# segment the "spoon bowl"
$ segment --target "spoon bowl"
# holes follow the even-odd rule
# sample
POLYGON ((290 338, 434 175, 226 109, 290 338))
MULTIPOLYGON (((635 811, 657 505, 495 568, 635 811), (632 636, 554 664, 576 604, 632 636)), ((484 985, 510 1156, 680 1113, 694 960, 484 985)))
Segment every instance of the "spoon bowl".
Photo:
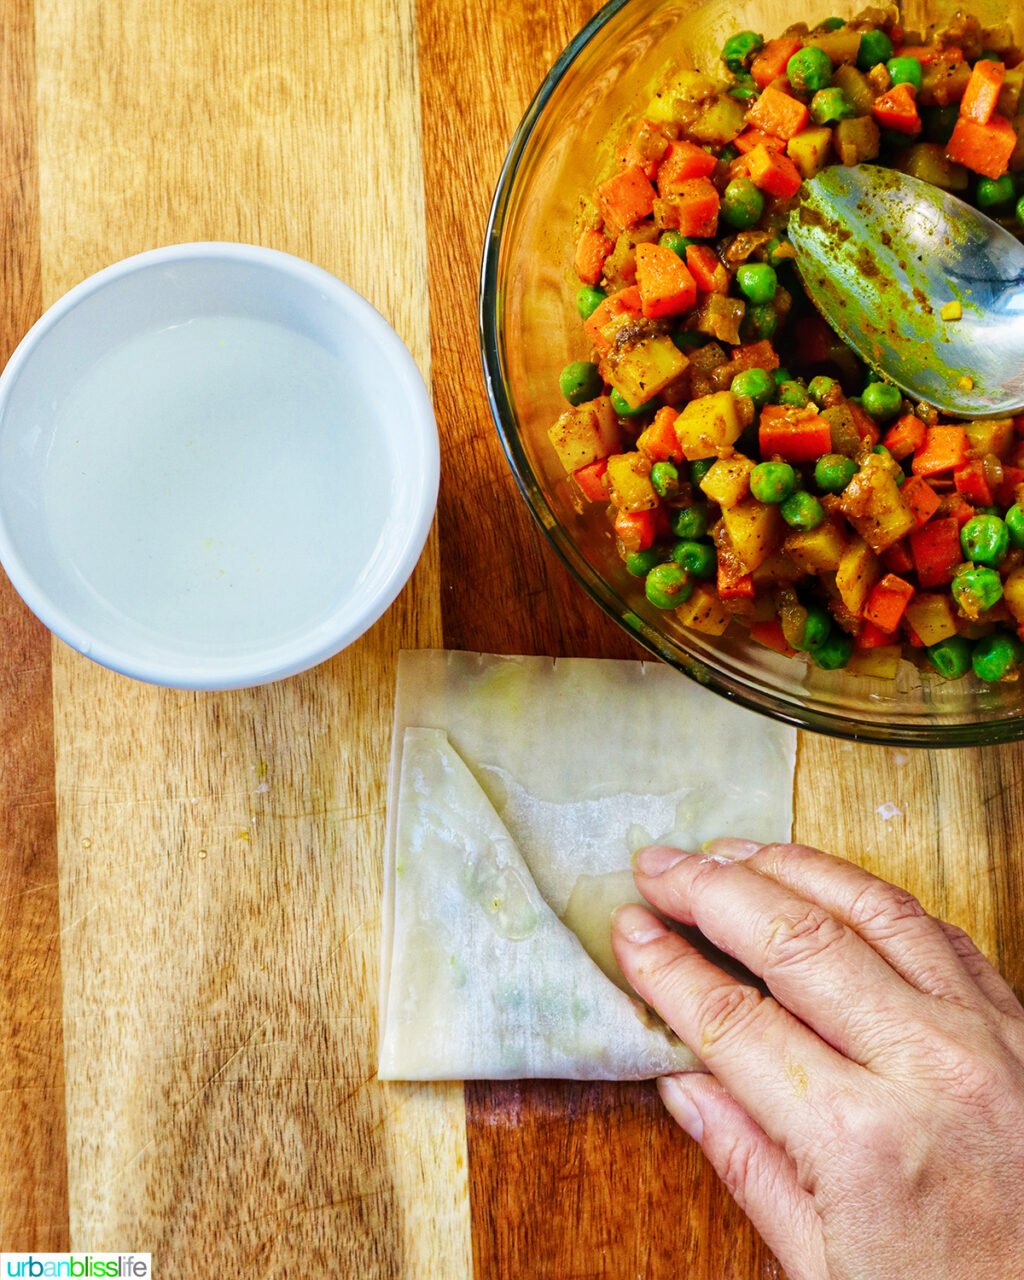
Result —
POLYGON ((789 217, 789 233, 805 289, 828 323, 865 361, 914 398, 926 401, 945 413, 964 418, 1012 414, 1024 408, 1024 244, 997 223, 950 194, 912 176, 875 166, 829 167, 803 185, 804 195, 789 217), (943 320, 940 309, 949 302, 961 304, 961 318, 943 320))

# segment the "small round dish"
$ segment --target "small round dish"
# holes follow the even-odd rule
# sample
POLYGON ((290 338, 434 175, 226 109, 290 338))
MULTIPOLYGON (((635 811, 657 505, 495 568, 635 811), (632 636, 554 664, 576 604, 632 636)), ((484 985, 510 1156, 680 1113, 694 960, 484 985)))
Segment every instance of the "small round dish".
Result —
MULTIPOLYGON (((775 35, 797 19, 816 21, 824 15, 811 4, 801 10, 770 0, 612 0, 579 32, 548 73, 515 134, 497 186, 485 241, 479 301, 482 357, 493 417, 519 488, 548 540, 591 597, 646 649, 725 697, 794 725, 850 739, 895 745, 946 747, 999 743, 1024 737, 1024 681, 986 685, 972 677, 949 683, 903 662, 894 681, 828 670, 782 656, 730 632, 717 639, 685 628, 645 600, 641 584, 628 575, 616 551, 612 530, 600 503, 580 504, 547 440, 547 430, 566 406, 559 392, 559 372, 569 362, 590 357, 572 300, 578 285, 572 263, 577 196, 591 190, 612 158, 609 141, 661 82, 669 66, 713 68, 725 38, 744 28, 775 35)), ((916 0, 906 7, 905 22, 914 28, 947 19, 961 6, 988 23, 1011 22, 1019 41, 1024 35, 1024 16, 993 0, 916 0)), ((827 11, 847 19, 863 7, 862 0, 841 0, 827 11)))
POLYGON ((290 255, 254 246, 201 242, 160 248, 110 266, 73 288, 33 325, 0 377, 0 562, 29 607, 62 641, 105 666, 152 684, 194 689, 228 689, 269 682, 309 668, 349 645, 384 613, 413 571, 429 531, 437 496, 440 457, 432 407, 419 370, 398 336, 369 303, 329 273, 290 255))

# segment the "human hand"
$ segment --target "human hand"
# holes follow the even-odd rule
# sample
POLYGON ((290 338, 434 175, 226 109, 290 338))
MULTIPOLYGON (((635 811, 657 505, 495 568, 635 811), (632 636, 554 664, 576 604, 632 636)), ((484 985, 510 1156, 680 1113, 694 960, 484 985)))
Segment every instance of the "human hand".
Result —
POLYGON ((721 839, 697 855, 660 847, 645 849, 636 858, 636 881, 645 898, 664 915, 698 927, 707 938, 765 980, 771 997, 728 977, 641 906, 624 906, 614 915, 613 944, 621 969, 637 991, 702 1059, 711 1073, 665 1077, 658 1087, 673 1118, 692 1135, 793 1280, 1008 1280, 1024 1276, 1024 1007, 963 931, 929 916, 912 896, 845 861, 807 847, 721 839))

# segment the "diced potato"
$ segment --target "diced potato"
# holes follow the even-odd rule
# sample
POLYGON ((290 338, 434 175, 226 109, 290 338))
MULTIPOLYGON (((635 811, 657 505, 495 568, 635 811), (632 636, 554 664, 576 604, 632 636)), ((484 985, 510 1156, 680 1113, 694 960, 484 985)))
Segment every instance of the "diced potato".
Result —
POLYGON ((804 573, 818 574, 837 571, 846 545, 844 536, 838 527, 827 519, 815 529, 795 531, 785 538, 782 549, 804 573))
POLYGON ((638 452, 629 452, 609 456, 606 474, 611 502, 620 511, 634 512, 652 509, 658 505, 659 499, 650 479, 651 461, 638 452))
POLYGON ((633 285, 636 280, 636 246, 641 243, 651 243, 657 240, 659 233, 657 228, 649 223, 642 223, 617 235, 613 249, 605 261, 603 270, 609 292, 613 293, 633 285))
POLYGON ((734 506, 749 495, 749 480, 756 463, 742 455, 735 455, 730 458, 717 460, 701 480, 699 487, 706 496, 724 508, 734 506))
POLYGON ((958 101, 962 98, 971 74, 971 64, 965 59, 957 61, 944 57, 938 57, 932 63, 922 65, 922 83, 916 98, 918 106, 945 106, 958 101))
POLYGON ((884 679, 893 679, 897 675, 902 656, 902 647, 898 643, 864 650, 854 650, 845 669, 855 675, 872 676, 884 679))
POLYGON ((841 509, 857 532, 876 554, 880 554, 916 527, 914 516, 902 495, 890 467, 890 460, 879 454, 870 454, 841 495, 841 509))
POLYGON ((856 62, 857 58, 862 32, 848 25, 831 32, 819 32, 809 35, 805 41, 805 46, 818 48, 825 52, 835 66, 856 62))
POLYGON ((746 303, 742 300, 711 292, 702 300, 696 315, 695 329, 732 345, 737 345, 740 341, 740 325, 744 319, 746 303))
POLYGON ((781 551, 775 551, 767 556, 753 572, 754 586, 771 585, 789 585, 799 580, 803 572, 788 555, 781 551))
POLYGON ((851 166, 874 159, 878 156, 880 148, 880 132, 878 126, 870 116, 860 116, 854 118, 842 120, 835 127, 833 140, 838 157, 844 165, 851 166))
POLYGON ((706 634, 717 636, 723 634, 728 627, 732 616, 724 607, 713 590, 704 584, 698 584, 689 600, 675 609, 675 615, 683 625, 706 634))
POLYGON ((659 394, 684 373, 689 363, 688 359, 675 345, 667 335, 656 335, 612 350, 607 358, 611 382, 631 407, 635 408, 659 394))
POLYGON ((1024 569, 1016 569, 1009 574, 1004 583, 1003 590, 1003 600, 1012 616, 1019 626, 1024 624, 1024 569))
POLYGON ((843 602, 853 615, 859 615, 869 593, 880 575, 880 569, 876 555, 862 539, 858 537, 852 540, 844 552, 836 573, 836 584, 843 602))
POLYGON ((853 66, 843 65, 836 68, 832 78, 832 84, 842 89, 859 115, 868 115, 877 96, 877 92, 865 74, 853 66))
POLYGON ((702 73, 690 70, 679 71, 653 98, 644 113, 646 118, 656 123, 670 123, 686 117, 685 106, 702 102, 716 93, 718 87, 715 82, 702 73))
POLYGON ((829 156, 831 148, 832 132, 828 127, 806 128, 787 142, 787 154, 803 177, 807 179, 812 178, 825 164, 829 156))
POLYGON ((904 616, 906 621, 923 643, 930 646, 950 637, 957 633, 957 625, 950 597, 944 594, 917 592, 908 604, 904 616))
POLYGON ((723 518, 736 556, 745 572, 752 573, 778 545, 786 527, 777 505, 762 503, 751 496, 735 505, 723 509, 723 518))
POLYGON ((734 395, 729 391, 722 391, 701 397, 688 403, 678 417, 675 426, 685 458, 690 461, 716 456, 720 450, 734 444, 743 430, 734 395))
POLYGON ((565 411, 547 433, 556 453, 567 472, 571 472, 616 452, 621 446, 621 429, 609 397, 603 396, 565 411))
POLYGON ((1004 418, 967 422, 963 424, 972 449, 981 454, 993 454, 1001 460, 1006 460, 1015 442, 1015 435, 1012 418, 1004 418))
POLYGON ((945 147, 937 143, 918 142, 905 149, 899 158, 897 167, 907 174, 921 179, 950 192, 967 190, 969 184, 969 176, 966 167, 949 160, 945 154, 945 147))
POLYGON ((710 105, 701 114, 688 128, 689 137, 696 142, 721 147, 732 141, 744 129, 746 122, 746 110, 743 104, 728 95, 721 95, 710 105))

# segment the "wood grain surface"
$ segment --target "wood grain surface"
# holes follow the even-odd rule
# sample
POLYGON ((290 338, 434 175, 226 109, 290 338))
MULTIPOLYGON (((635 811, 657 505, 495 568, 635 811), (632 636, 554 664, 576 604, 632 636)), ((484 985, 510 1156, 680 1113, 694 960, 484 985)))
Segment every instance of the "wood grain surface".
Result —
MULTIPOLYGON (((698 1153, 665 1117, 652 1087, 557 1083, 416 1087, 375 1082, 377 923, 391 693, 397 648, 435 645, 506 652, 641 656, 568 577, 526 514, 492 428, 482 386, 475 320, 477 273, 487 206, 510 135, 546 68, 596 4, 575 0, 483 10, 466 0, 238 0, 0 0, 2 91, 0 222, 4 237, 0 356, 5 356, 44 304, 96 268, 143 248, 193 238, 241 239, 296 252, 356 286, 395 324, 433 384, 444 458, 437 530, 409 587, 367 638, 315 672, 260 690, 209 696, 149 689, 102 670, 54 643, 0 581, 0 900, 3 904, 0 981, 0 1249, 151 1249, 161 1278, 240 1274, 528 1280, 641 1277, 731 1280, 779 1276, 778 1268, 698 1153)), ((917 892, 931 909, 966 927, 1024 991, 1024 759, 1021 748, 933 753, 867 748, 802 734, 797 775, 797 836, 847 855, 917 892)))

